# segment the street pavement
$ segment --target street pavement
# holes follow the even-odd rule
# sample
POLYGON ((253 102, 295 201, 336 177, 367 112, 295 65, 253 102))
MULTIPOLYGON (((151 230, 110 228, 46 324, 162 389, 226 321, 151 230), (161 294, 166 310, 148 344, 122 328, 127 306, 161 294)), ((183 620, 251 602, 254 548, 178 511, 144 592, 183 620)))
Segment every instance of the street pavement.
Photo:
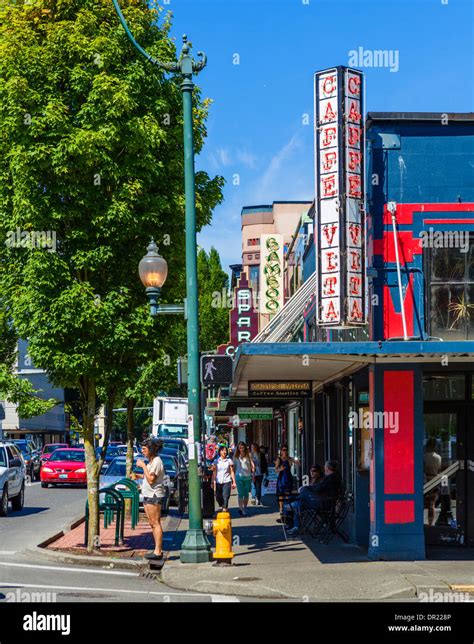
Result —
POLYGON ((336 541, 327 547, 310 538, 285 541, 281 526, 275 522, 278 515, 275 498, 264 498, 265 508, 249 508, 249 517, 237 517, 235 495, 231 499, 235 558, 232 567, 216 567, 211 564, 184 565, 179 562, 179 551, 187 529, 187 522, 184 518, 175 532, 169 530, 166 536, 170 541, 168 558, 160 577, 141 567, 123 569, 118 562, 111 566, 109 562, 93 561, 88 565, 81 565, 56 553, 44 553, 37 545, 62 530, 84 513, 85 489, 63 488, 42 489, 39 484, 33 484, 26 489, 24 510, 0 519, 0 602, 19 601, 47 602, 51 601, 98 602, 184 602, 295 601, 420 601, 421 593, 450 593, 460 585, 474 590, 474 562, 472 558, 449 557, 415 562, 370 562, 363 551, 355 546, 336 541))
POLYGON ((48 488, 43 489, 39 483, 33 483, 25 489, 25 508, 20 512, 9 511, 8 517, 0 519, 0 601, 7 602, 44 602, 57 601, 92 602, 121 602, 125 601, 148 602, 227 602, 240 601, 235 597, 204 593, 174 590, 157 580, 155 576, 148 576, 141 571, 120 570, 101 567, 99 562, 94 566, 69 565, 35 556, 32 552, 37 545, 62 530, 83 514, 87 490, 69 487, 48 488))
POLYGON ((329 545, 321 544, 317 539, 307 536, 286 541, 281 524, 275 522, 279 515, 275 496, 263 497, 264 507, 249 507, 247 517, 238 517, 235 497, 231 496, 232 533, 234 557, 232 566, 216 567, 213 563, 181 565, 178 557, 179 549, 187 528, 187 521, 183 520, 170 549, 170 557, 162 572, 162 580, 172 588, 197 592, 210 592, 271 599, 286 597, 298 601, 388 601, 419 602, 431 593, 447 593, 446 597, 453 596, 452 590, 459 586, 468 589, 464 598, 474 602, 474 557, 472 550, 464 550, 456 561, 445 548, 444 557, 425 561, 370 561, 365 551, 353 544, 347 544, 337 537, 329 545))
POLYGON ((0 557, 5 553, 16 553, 30 547, 34 547, 61 530, 84 513, 86 494, 85 488, 63 487, 56 487, 42 488, 38 481, 26 486, 25 491, 25 502, 23 510, 19 512, 13 512, 10 507, 7 518, 0 518, 0 557))

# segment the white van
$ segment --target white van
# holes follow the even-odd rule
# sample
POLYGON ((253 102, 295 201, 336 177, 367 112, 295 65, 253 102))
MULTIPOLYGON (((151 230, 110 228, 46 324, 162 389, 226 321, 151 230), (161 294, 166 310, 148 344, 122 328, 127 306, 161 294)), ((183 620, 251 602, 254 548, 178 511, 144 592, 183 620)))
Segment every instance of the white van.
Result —
POLYGON ((187 398, 157 397, 153 403, 153 428, 152 432, 154 437, 188 439, 188 426, 187 422, 188 414, 188 403, 187 398))

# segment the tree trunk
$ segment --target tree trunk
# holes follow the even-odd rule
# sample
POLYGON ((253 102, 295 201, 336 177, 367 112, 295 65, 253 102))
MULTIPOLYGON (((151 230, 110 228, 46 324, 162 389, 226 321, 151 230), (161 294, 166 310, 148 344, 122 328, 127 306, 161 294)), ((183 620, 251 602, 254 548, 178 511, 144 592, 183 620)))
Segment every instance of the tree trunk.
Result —
POLYGON ((94 425, 96 401, 96 391, 94 379, 84 379, 83 395, 84 423, 84 440, 87 480, 87 496, 89 511, 89 520, 87 540, 87 551, 90 552, 100 547, 100 527, 99 504, 99 471, 94 448, 94 425))

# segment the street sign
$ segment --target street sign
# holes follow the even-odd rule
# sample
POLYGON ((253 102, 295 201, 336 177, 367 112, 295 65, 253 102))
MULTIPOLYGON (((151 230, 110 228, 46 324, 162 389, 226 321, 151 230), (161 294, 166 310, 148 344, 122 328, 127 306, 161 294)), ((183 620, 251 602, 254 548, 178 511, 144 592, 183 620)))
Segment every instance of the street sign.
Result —
POLYGON ((237 410, 239 416, 243 421, 260 420, 273 420, 273 408, 249 407, 238 407, 237 410))
POLYGON ((221 385, 228 385, 232 383, 233 373, 233 361, 230 356, 220 355, 203 355, 201 358, 201 381, 204 386, 221 385))
POLYGON ((177 363, 177 372, 178 376, 177 381, 179 385, 187 384, 188 380, 188 362, 187 357, 179 357, 177 363))

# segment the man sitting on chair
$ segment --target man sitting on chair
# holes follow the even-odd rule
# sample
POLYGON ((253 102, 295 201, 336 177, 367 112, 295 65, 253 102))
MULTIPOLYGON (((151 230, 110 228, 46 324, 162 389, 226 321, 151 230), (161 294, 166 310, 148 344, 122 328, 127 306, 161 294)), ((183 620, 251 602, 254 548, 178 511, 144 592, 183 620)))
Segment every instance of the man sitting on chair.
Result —
POLYGON ((341 489, 341 479, 338 473, 338 462, 334 460, 328 460, 325 464, 325 476, 319 481, 314 484, 305 486, 301 490, 299 499, 289 504, 293 512, 293 528, 286 533, 292 536, 297 535, 300 531, 300 522, 299 524, 300 513, 307 509, 319 511, 327 511, 331 509, 332 502, 339 496, 341 489))

